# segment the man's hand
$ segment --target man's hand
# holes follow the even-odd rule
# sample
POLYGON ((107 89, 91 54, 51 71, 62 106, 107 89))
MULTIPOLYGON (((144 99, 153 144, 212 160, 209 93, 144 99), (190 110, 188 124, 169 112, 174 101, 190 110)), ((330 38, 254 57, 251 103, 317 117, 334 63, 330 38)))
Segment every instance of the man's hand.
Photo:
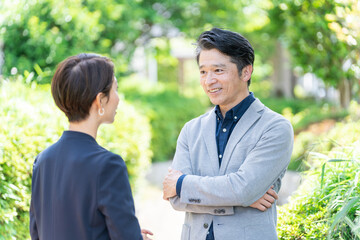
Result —
POLYGON ((265 211, 272 206, 272 204, 276 201, 274 200, 279 198, 278 197, 277 193, 273 190, 273 185, 265 194, 264 196, 263 196, 258 200, 251 205, 250 206, 250 207, 255 208, 261 211, 265 211))
POLYGON ((147 235, 147 234, 152 235, 154 234, 150 231, 145 229, 141 229, 141 234, 143 238, 143 240, 151 240, 147 235))
POLYGON ((166 175, 164 180, 163 183, 163 199, 165 200, 169 200, 169 198, 176 196, 176 185, 178 178, 184 174, 180 171, 169 168, 168 170, 168 174, 166 175))

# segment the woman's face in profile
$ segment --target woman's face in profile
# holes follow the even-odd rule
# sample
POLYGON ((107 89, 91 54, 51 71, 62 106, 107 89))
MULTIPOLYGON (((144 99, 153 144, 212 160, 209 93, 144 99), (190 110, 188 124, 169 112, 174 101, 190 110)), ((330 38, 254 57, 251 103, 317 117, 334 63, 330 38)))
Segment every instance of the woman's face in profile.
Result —
POLYGON ((117 93, 118 87, 117 80, 114 76, 113 81, 113 83, 111 88, 108 101, 105 103, 104 107, 105 113, 103 117, 104 120, 102 121, 105 123, 110 123, 114 122, 114 120, 117 108, 119 103, 119 99, 118 92, 117 93))

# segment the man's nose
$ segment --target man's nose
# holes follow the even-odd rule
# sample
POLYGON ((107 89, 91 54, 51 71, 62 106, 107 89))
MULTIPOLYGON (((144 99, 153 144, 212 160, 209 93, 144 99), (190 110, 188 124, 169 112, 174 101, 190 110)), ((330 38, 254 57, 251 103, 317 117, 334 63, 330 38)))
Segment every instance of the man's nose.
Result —
POLYGON ((217 82, 216 81, 214 74, 212 72, 208 72, 206 76, 205 83, 205 84, 209 85, 215 83, 213 82, 217 82))

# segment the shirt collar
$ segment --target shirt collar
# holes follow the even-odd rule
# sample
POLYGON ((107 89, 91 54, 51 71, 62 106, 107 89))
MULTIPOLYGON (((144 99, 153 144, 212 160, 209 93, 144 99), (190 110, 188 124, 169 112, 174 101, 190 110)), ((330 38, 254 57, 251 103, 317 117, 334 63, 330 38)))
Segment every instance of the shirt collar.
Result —
MULTIPOLYGON (((227 112, 225 116, 225 119, 229 118, 234 120, 236 122, 239 120, 246 111, 251 104, 255 99, 253 92, 250 92, 250 94, 238 104, 228 111, 227 112)), ((223 117, 221 113, 219 105, 216 105, 215 110, 218 120, 223 120, 223 117)))

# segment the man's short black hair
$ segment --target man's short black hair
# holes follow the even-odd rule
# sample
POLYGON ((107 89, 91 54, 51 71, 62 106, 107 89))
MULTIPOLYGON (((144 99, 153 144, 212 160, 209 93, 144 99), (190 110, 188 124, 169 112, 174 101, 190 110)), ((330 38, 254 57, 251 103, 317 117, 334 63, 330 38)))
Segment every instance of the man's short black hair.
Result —
MULTIPOLYGON (((202 32, 197 41, 196 56, 198 64, 199 62, 199 57, 202 50, 207 50, 216 49, 223 53, 231 58, 231 62, 237 65, 238 72, 240 77, 243 68, 249 65, 253 65, 255 56, 254 55, 254 51, 249 41, 239 33, 234 32, 217 28, 214 28, 209 31, 202 32)), ((248 82, 248 86, 250 85, 251 77, 248 82)))

